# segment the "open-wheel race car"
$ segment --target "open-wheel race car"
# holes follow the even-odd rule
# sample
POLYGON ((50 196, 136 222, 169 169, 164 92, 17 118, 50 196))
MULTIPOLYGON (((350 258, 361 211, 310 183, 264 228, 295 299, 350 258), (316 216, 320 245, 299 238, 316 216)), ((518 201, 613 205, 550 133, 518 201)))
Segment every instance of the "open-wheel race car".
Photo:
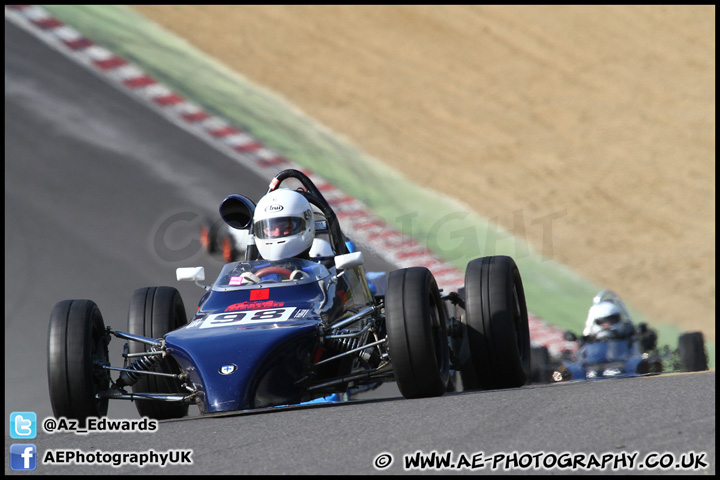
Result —
POLYGON ((452 389, 459 373, 465 390, 521 387, 527 382, 530 369, 530 344, 527 307, 520 273, 512 257, 493 256, 474 259, 467 265, 464 287, 456 292, 442 293, 431 271, 424 267, 403 268, 388 273, 382 282, 368 282, 361 252, 354 251, 326 200, 305 173, 285 169, 272 180, 267 194, 278 192, 283 181, 293 179, 302 185, 297 190, 325 219, 316 223, 314 235, 327 237, 326 254, 269 260, 262 258, 252 240, 260 237, 260 222, 254 222, 256 204, 244 195, 229 195, 220 206, 221 215, 231 228, 246 229, 249 241, 244 260, 226 264, 212 285, 204 285, 204 267, 178 268, 177 280, 193 281, 205 290, 194 315, 188 323, 183 301, 177 289, 168 286, 141 288, 131 296, 126 333, 106 326, 97 305, 89 300, 60 301, 51 312, 48 349, 49 390, 54 416, 81 419, 105 416, 110 399, 133 400, 141 416, 163 419, 187 416, 189 404, 196 404, 202 414, 300 404, 373 387, 394 380, 405 398, 437 397, 452 389), (122 367, 110 365, 107 345, 113 337, 125 341, 122 367))
POLYGON ((542 383, 578 380, 593 380, 651 375, 674 371, 690 372, 708 370, 708 361, 702 332, 688 332, 679 336, 677 350, 666 346, 658 347, 658 334, 645 323, 633 325, 629 313, 619 296, 611 290, 604 290, 594 296, 584 334, 580 337, 571 332, 565 332, 565 339, 578 344, 576 353, 566 352, 553 359, 545 346, 532 346, 531 351, 532 361, 531 382, 542 383), (605 330, 597 325, 605 319, 593 317, 592 313, 601 311, 606 304, 610 305, 611 312, 618 316, 616 324, 604 323, 605 330))

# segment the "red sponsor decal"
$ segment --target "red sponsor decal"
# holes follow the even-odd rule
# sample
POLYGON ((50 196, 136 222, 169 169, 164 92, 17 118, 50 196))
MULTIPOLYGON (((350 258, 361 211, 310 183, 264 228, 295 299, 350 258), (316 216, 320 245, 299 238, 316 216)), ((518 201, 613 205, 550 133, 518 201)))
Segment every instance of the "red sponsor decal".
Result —
POLYGON ((273 308, 280 307, 284 307, 284 302, 278 302, 270 300, 266 301, 245 302, 233 304, 226 308, 225 312, 243 310, 256 310, 273 308))
POLYGON ((261 289, 257 290, 252 290, 250 293, 250 301, 265 300, 269 299, 269 297, 270 289, 261 289))

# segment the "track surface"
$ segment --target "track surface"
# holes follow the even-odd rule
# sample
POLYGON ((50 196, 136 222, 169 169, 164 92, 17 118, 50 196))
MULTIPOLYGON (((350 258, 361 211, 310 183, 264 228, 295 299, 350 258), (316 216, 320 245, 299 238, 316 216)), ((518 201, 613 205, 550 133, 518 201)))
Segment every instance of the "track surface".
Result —
MULTIPOLYGON (((5 419, 13 411, 36 411, 39 421, 51 415, 46 380, 46 340, 49 312, 57 301, 69 298, 89 298, 97 302, 108 324, 121 329, 126 323, 128 301, 136 288, 165 284, 179 287, 189 314, 202 290, 173 280, 176 266, 205 265, 211 278, 221 265, 207 258, 194 241, 202 215, 214 211, 227 193, 243 193, 257 199, 265 192, 266 183, 205 144, 193 138, 6 22, 5 27, 5 251, 5 419)), ((401 455, 418 451, 446 453, 552 452, 593 453, 640 451, 640 457, 649 452, 706 452, 707 473, 715 473, 715 376, 708 373, 546 386, 530 386, 515 390, 460 393, 434 399, 406 401, 390 386, 355 404, 306 408, 164 422, 157 433, 94 434, 86 436, 42 433, 34 440, 40 454, 61 447, 96 452, 193 449, 192 466, 173 467, 39 466, 34 473, 89 474, 115 473, 346 474, 374 473, 373 458, 385 451, 396 457, 387 473, 403 472, 401 455)), ((111 418, 138 418, 133 404, 118 401, 110 404, 111 418)), ((369 269, 392 269, 376 259, 368 260, 369 269)), ((6 473, 12 473, 8 462, 11 439, 6 431, 6 473)), ((119 342, 111 343, 111 359, 119 359, 119 342)))

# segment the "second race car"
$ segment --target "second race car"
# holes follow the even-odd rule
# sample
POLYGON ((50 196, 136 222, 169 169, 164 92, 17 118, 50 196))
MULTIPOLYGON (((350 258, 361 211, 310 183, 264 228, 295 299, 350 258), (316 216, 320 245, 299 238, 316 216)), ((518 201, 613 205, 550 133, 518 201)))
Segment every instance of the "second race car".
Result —
POLYGON ((577 380, 594 380, 649 375, 673 371, 701 371, 709 368, 702 332, 686 332, 679 337, 677 349, 673 350, 666 346, 658 347, 657 333, 644 323, 634 325, 624 304, 618 295, 610 290, 603 290, 594 297, 583 335, 579 337, 571 332, 565 332, 565 339, 578 344, 576 352, 565 352, 553 359, 546 346, 532 346, 532 361, 531 382, 544 383, 577 380))

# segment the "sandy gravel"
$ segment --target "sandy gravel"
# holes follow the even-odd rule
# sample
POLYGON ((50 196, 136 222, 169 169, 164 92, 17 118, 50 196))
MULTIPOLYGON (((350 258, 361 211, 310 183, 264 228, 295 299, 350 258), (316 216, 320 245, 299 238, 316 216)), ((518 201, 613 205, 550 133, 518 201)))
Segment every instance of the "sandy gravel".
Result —
POLYGON ((220 6, 166 5, 133 7, 254 81, 278 93, 310 115, 418 183, 460 198, 482 215, 523 236, 539 251, 552 247, 553 258, 600 285, 613 289, 655 321, 673 323, 684 329, 700 329, 715 340, 715 6, 220 6), (553 218, 552 239, 543 238, 543 219, 553 218))

